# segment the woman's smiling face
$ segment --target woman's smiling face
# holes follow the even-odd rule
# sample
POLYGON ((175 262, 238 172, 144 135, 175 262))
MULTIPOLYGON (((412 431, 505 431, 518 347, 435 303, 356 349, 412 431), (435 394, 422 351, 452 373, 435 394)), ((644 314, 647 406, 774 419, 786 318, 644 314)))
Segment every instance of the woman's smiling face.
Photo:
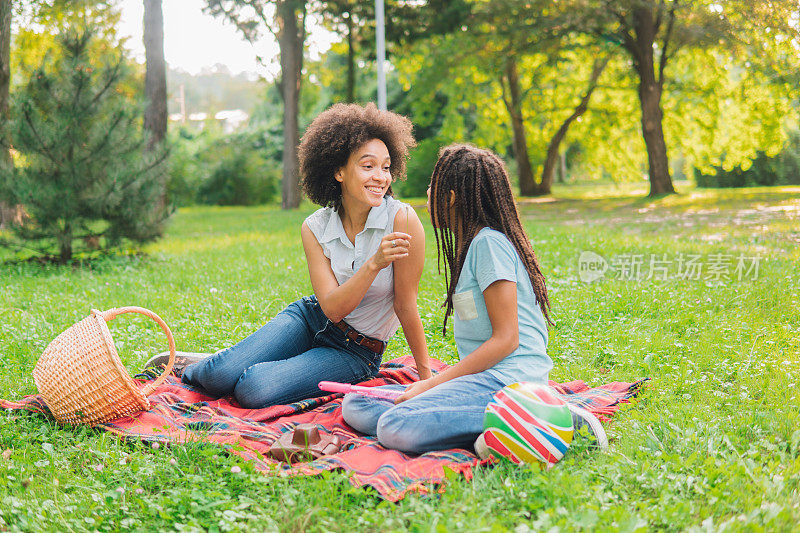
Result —
POLYGON ((380 206, 387 191, 392 181, 390 170, 391 159, 386 145, 380 139, 372 139, 353 152, 344 167, 339 170, 335 176, 336 180, 341 183, 343 199, 348 198, 352 201, 368 204, 372 207, 380 206))

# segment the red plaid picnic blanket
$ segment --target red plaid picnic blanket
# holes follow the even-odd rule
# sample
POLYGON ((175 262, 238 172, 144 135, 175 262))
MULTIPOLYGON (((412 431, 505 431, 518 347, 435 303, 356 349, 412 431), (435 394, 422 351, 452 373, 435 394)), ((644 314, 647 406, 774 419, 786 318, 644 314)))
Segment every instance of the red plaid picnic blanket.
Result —
MULTIPOLYGON (((455 449, 411 455, 384 448, 374 438, 361 435, 347 425, 341 415, 341 394, 333 394, 286 405, 279 405, 261 409, 242 409, 231 398, 215 399, 201 393, 171 376, 149 397, 152 404, 151 410, 95 426, 125 438, 174 443, 200 441, 224 445, 229 452, 255 462, 256 468, 270 474, 289 475, 313 475, 338 468, 351 473, 350 480, 354 486, 371 486, 384 498, 395 503, 411 491, 426 493, 431 490, 444 491, 445 467, 471 480, 473 467, 490 464, 492 460, 480 461, 471 450, 455 449), (302 423, 315 423, 321 431, 336 434, 345 444, 339 453, 310 462, 290 465, 273 460, 266 455, 271 444, 283 433, 302 423)), ((632 383, 616 382, 590 389, 582 380, 563 383, 550 383, 568 402, 584 407, 605 421, 625 402, 635 396, 647 378, 632 383)), ((418 380, 411 356, 405 356, 383 363, 378 376, 362 385, 408 384, 418 380)), ((0 400, 0 407, 50 415, 40 395, 31 395, 18 402, 0 400)), ((432 370, 440 371, 448 366, 444 363, 431 359, 432 370)), ((141 385, 155 378, 155 372, 139 375, 141 385)))

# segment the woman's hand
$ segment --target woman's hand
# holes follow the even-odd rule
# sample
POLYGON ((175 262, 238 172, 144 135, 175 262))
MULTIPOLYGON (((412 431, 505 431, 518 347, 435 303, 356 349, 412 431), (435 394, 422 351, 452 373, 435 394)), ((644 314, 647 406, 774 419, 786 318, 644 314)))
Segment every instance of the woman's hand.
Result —
POLYGON ((382 239, 378 249, 371 259, 377 270, 380 270, 386 267, 394 261, 408 256, 409 252, 411 236, 409 234, 400 232, 394 232, 387 235, 382 239))
POLYGON ((395 399, 395 405, 410 399, 432 388, 436 385, 433 381, 433 378, 429 378, 413 383, 407 387, 402 395, 395 399))

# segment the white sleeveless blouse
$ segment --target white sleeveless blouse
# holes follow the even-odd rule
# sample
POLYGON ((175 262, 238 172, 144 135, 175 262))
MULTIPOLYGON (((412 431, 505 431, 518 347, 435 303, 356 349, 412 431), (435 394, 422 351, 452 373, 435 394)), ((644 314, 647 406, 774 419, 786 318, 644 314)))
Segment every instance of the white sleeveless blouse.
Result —
MULTIPOLYGON (((387 196, 383 200, 381 205, 370 210, 364 229, 356 235, 354 245, 348 238, 338 213, 331 207, 321 208, 308 217, 305 222, 320 244, 326 257, 330 259, 331 267, 339 285, 350 279, 377 250, 383 237, 394 231, 394 220, 398 211, 406 204, 387 196)), ((393 267, 391 264, 380 271, 358 306, 344 319, 349 325, 365 335, 386 341, 394 334, 399 326, 399 321, 394 311, 394 288, 393 267)))

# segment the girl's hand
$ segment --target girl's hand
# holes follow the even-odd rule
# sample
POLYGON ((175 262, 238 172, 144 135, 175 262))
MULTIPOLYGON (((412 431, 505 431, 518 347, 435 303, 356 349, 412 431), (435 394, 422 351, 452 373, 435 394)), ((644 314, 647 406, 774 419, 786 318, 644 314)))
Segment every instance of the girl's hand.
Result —
POLYGON ((434 387, 433 379, 429 378, 412 384, 407 387, 402 395, 395 399, 395 405, 410 399, 434 387))
POLYGON ((426 380, 432 377, 432 373, 430 367, 423 367, 417 366, 418 375, 420 380, 426 380))
POLYGON ((394 261, 408 256, 409 252, 411 236, 409 234, 400 232, 394 232, 383 237, 377 251, 371 258, 378 271, 384 268, 394 261))

